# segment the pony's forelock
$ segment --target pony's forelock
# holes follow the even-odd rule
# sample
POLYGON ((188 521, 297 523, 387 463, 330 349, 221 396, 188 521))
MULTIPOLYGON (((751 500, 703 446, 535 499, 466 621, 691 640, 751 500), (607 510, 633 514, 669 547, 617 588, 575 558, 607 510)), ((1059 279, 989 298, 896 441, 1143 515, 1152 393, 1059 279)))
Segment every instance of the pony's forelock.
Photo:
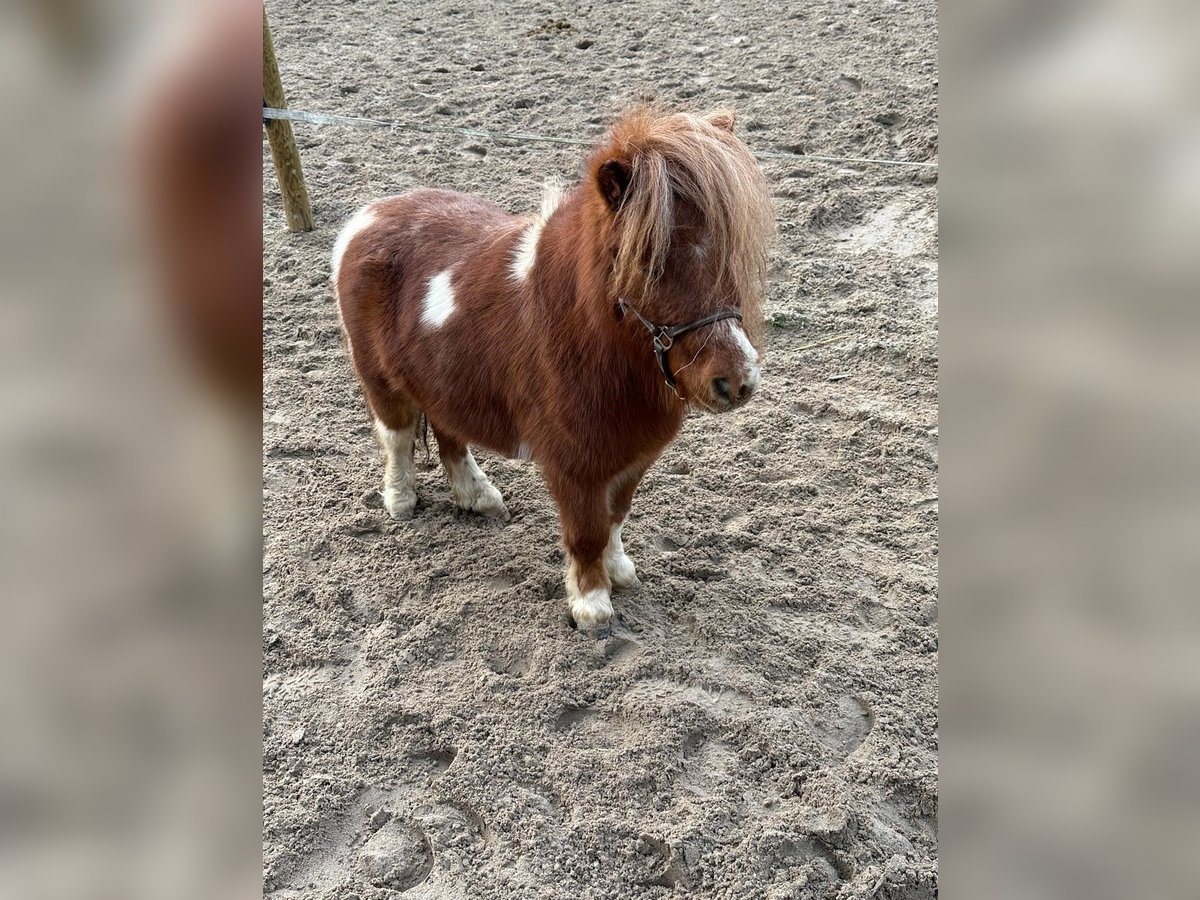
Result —
POLYGON ((619 119, 592 156, 591 175, 608 159, 619 159, 629 171, 629 184, 616 212, 614 222, 615 253, 614 276, 618 289, 635 295, 651 293, 663 274, 675 224, 677 201, 689 202, 700 214, 704 223, 706 248, 722 284, 727 284, 741 305, 746 329, 756 343, 761 336, 762 308, 769 245, 774 232, 774 216, 765 180, 753 155, 725 125, 732 124, 732 114, 721 112, 705 117, 689 113, 663 113, 650 108, 638 108, 619 119))

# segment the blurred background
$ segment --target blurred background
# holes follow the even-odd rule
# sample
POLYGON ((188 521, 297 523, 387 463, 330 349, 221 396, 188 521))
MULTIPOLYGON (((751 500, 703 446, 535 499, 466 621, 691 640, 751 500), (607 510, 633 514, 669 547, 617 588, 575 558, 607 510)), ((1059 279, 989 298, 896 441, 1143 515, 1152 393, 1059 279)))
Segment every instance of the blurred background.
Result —
MULTIPOLYGON (((0 881, 0 897, 206 897, 256 895, 260 889, 259 355, 261 300, 261 6, 232 0, 166 3, 153 0, 26 0, 0 6, 0 881)), ((1200 736, 1200 402, 1200 262, 1200 59, 1194 51, 1199 15, 1189 3, 974 4, 945 12, 941 66, 947 77, 943 300, 946 587, 941 629, 945 764, 942 811, 948 897, 1192 897, 1200 895, 1200 778, 1194 741, 1200 736)))
POLYGON ((1200 780, 1195 738, 1200 734, 1200 405, 1197 401, 1200 371, 1200 57, 1194 52, 1199 13, 1190 3, 974 4, 944 11, 941 61, 945 78, 941 235, 946 236, 942 272, 944 562, 941 661, 944 886, 949 897, 1200 897, 1200 780))
POLYGON ((261 8, 254 4, 213 0, 198 4, 32 0, 0 6, 0 722, 0 897, 213 897, 258 895, 260 878, 260 559, 259 497, 261 293, 261 8))

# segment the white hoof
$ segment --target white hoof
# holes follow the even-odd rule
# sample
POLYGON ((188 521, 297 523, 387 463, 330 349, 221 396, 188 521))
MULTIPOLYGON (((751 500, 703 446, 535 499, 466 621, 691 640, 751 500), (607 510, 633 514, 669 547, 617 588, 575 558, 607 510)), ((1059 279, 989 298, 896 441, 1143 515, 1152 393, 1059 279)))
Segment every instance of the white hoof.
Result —
POLYGON ((471 482, 465 485, 453 485, 452 490, 455 503, 459 508, 486 516, 508 521, 510 516, 499 490, 485 480, 481 482, 471 482))
POLYGON ((584 629, 606 624, 611 620, 613 613, 609 592, 601 588, 589 591, 583 594, 571 594, 570 599, 570 610, 577 627, 584 629))
POLYGON ((455 504, 461 509, 483 515, 508 521, 510 516, 499 490, 489 482, 468 450, 462 460, 455 463, 447 463, 446 467, 455 504))
POLYGON ((621 589, 631 588, 639 584, 634 563, 626 553, 622 553, 605 558, 605 565, 610 579, 614 587, 621 589))
POLYGON ((630 588, 639 584, 636 574, 636 570, 632 559, 624 552, 621 534, 623 524, 617 524, 611 528, 609 542, 604 554, 604 560, 605 568, 613 585, 621 589, 630 588))
POLYGON ((415 492, 409 491, 401 491, 390 488, 385 488, 382 493, 384 505, 388 512, 394 519, 402 521, 412 519, 417 502, 415 492))

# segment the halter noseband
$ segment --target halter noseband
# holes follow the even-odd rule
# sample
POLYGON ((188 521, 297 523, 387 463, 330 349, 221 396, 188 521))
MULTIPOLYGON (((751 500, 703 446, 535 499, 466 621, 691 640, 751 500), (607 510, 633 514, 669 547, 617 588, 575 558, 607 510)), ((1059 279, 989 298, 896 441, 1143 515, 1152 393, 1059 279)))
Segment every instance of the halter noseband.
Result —
POLYGON ((632 313, 649 332, 652 337, 656 359, 666 383, 672 390, 676 390, 676 380, 669 364, 668 353, 677 338, 690 332, 725 319, 742 319, 742 314, 739 310, 730 308, 723 309, 702 318, 683 325, 667 326, 657 324, 649 321, 623 299, 618 298, 618 307, 623 314, 627 311, 632 313))

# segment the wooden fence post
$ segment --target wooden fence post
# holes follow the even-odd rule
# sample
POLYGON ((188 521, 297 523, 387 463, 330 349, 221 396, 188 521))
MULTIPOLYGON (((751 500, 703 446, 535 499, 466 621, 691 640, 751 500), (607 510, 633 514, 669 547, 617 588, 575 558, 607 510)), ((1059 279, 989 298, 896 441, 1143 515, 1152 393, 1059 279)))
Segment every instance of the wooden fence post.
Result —
MULTIPOLYGON (((282 198, 288 229, 293 232, 313 230, 315 226, 291 123, 286 120, 265 120, 265 126, 282 198)), ((286 108, 286 100, 270 33, 264 5, 263 18, 263 92, 265 106, 281 109, 286 108)))

